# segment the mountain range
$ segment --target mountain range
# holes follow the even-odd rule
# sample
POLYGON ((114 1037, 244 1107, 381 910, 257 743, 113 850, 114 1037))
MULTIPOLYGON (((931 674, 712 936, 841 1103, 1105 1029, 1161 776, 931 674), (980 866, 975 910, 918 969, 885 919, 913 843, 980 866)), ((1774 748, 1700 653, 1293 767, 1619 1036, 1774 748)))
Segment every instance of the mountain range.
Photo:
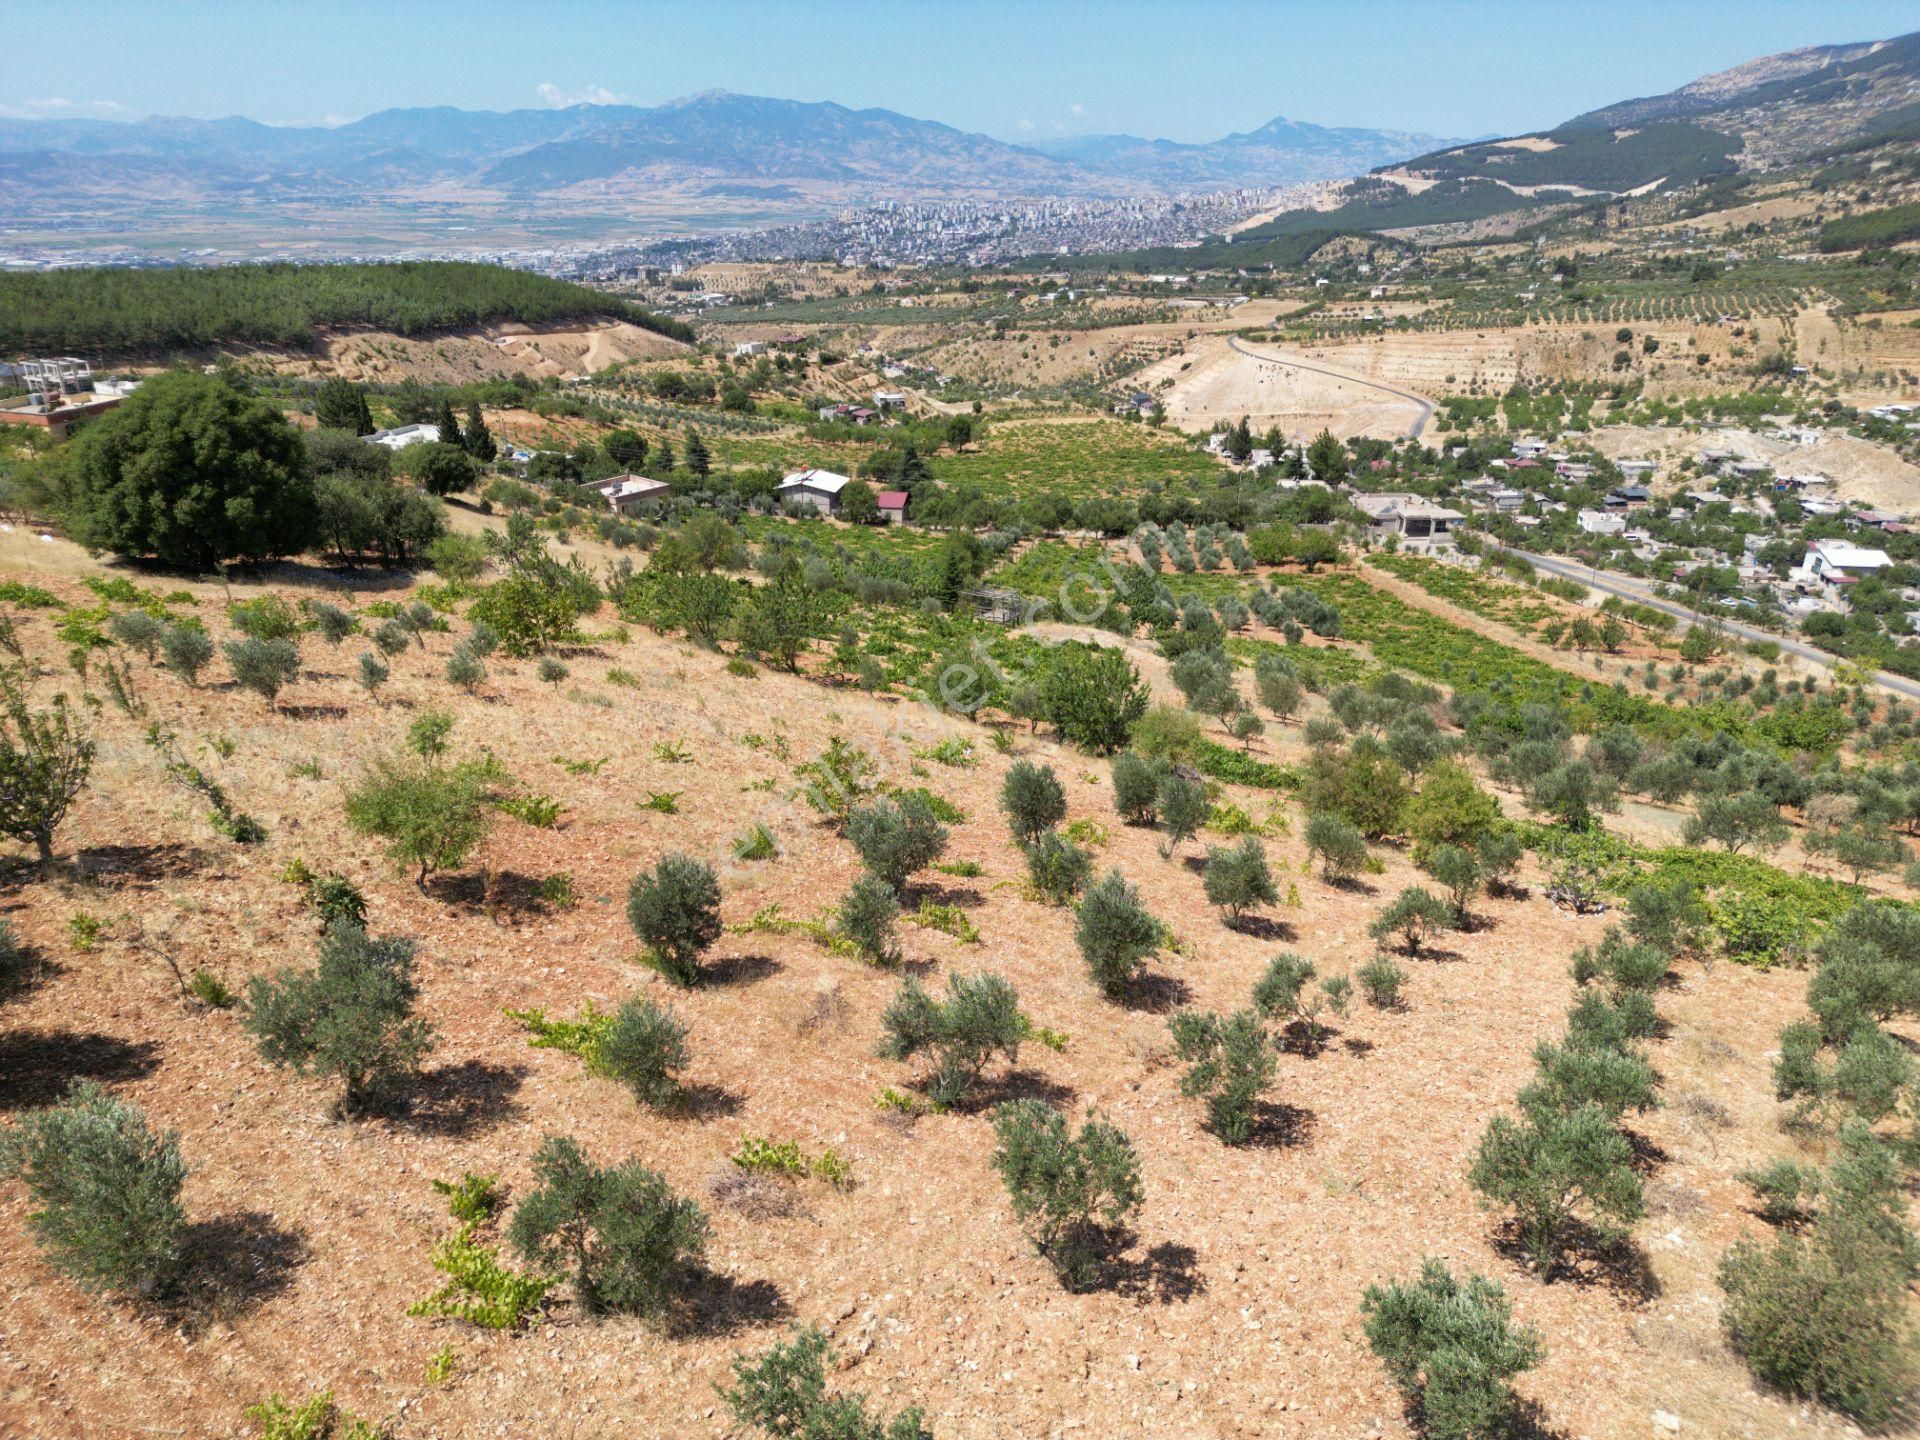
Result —
POLYGON ((1293 184, 1346 176, 1445 145, 1438 137, 1361 129, 1331 129, 1280 119, 1249 133, 1199 145, 1110 136, 1025 147, 885 110, 749 96, 712 91, 654 107, 597 105, 491 112, 441 107, 386 110, 337 127, 277 127, 242 118, 153 117, 139 122, 0 120, 0 203, 43 209, 105 197, 238 202, 298 198, 352 201, 424 198, 607 199, 669 187, 797 185, 850 198, 1106 196, 1293 184))

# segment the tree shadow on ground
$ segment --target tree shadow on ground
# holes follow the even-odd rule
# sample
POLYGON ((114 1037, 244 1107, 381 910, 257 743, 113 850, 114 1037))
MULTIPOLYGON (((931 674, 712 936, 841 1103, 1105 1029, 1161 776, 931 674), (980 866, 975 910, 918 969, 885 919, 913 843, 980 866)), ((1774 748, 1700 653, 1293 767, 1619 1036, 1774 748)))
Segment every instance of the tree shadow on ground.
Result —
MULTIPOLYGON (((1508 1440, 1571 1440, 1568 1433, 1547 1423, 1545 1408, 1535 1401, 1520 1396, 1516 1401, 1501 1434, 1508 1440)), ((1402 1413, 1408 1430, 1417 1436, 1432 1434, 1418 1393, 1402 1395, 1402 1413)))
POLYGON ((707 1083, 696 1083, 681 1086, 672 1108, 675 1114, 696 1123, 737 1115, 742 1108, 743 1102, 737 1094, 721 1086, 707 1083))
POLYGON ((1152 1014, 1165 1014, 1188 1003, 1192 995, 1191 986, 1182 979, 1153 972, 1143 972, 1132 981, 1121 1001, 1125 1008, 1152 1014))
POLYGON ((1297 943, 1298 932, 1292 924, 1284 920, 1264 915, 1246 914, 1235 919, 1230 918, 1225 922, 1226 928, 1232 932, 1267 942, 1284 943, 1297 943))
POLYGON ((1669 1152, 1652 1139, 1634 1130, 1621 1125, 1620 1132, 1628 1141, 1632 1151, 1631 1167, 1644 1178, 1668 1164, 1672 1158, 1669 1152))
POLYGON ((1141 1304, 1174 1304, 1197 1297, 1207 1291, 1206 1278, 1198 1271, 1198 1252, 1191 1246, 1169 1241, 1148 1248, 1139 1260, 1122 1258, 1111 1261, 1105 1268, 1104 1285, 1118 1295, 1141 1304))
POLYGON ((969 1094, 949 1107, 953 1113, 973 1115, 989 1111, 1003 1103, 1024 1099, 1039 1100, 1055 1109, 1064 1109, 1072 1104, 1078 1093, 1074 1087, 1055 1080, 1041 1072, 1023 1067, 1010 1070, 999 1076, 976 1085, 969 1094))
MULTIPOLYGON (((1564 1222, 1559 1233, 1561 1245, 1558 1261, 1539 1278, 1548 1283, 1565 1283, 1579 1288, 1602 1290, 1631 1305, 1645 1305, 1665 1293, 1644 1249, 1631 1238, 1610 1239, 1575 1217, 1564 1222)), ((1517 1225, 1509 1220, 1496 1229, 1492 1245, 1496 1252, 1520 1268, 1537 1273, 1517 1225)))
POLYGON ((281 717, 294 720, 338 719, 343 718, 348 714, 347 707, 335 704, 298 704, 278 706, 278 712, 281 717))
POLYGON ((1248 1148, 1269 1149, 1297 1148, 1309 1144, 1317 1119, 1311 1110, 1281 1102, 1261 1101, 1256 1105, 1254 1127, 1246 1144, 1248 1148))
POLYGON ((1436 945, 1429 941, 1423 943, 1417 951, 1409 951, 1403 947, 1395 952, 1403 958, 1415 962, 1425 961, 1440 964, 1458 963, 1467 959, 1463 952, 1436 945))
POLYGON ((782 972, 784 967, 780 962, 764 954, 735 955, 704 962, 701 968, 701 983, 715 985, 749 984, 769 978, 782 972))
POLYGON ((380 1113, 392 1127, 417 1134, 457 1139, 482 1135, 523 1117, 523 1109, 514 1098, 531 1071, 524 1065, 505 1066, 483 1060, 469 1060, 423 1072, 410 1087, 396 1095, 380 1113))
POLYGON ((742 1331, 786 1323, 793 1311, 775 1283, 766 1279, 743 1281, 703 1268, 689 1273, 675 1320, 675 1329, 705 1336, 729 1336, 742 1331))
POLYGON ((72 877, 81 883, 115 887, 133 882, 150 883, 191 878, 202 871, 208 859, 208 852, 196 846, 174 843, 130 844, 95 846, 75 853, 71 862, 72 877))
POLYGON ((1305 1020, 1296 1018, 1287 1022, 1281 1031, 1279 1049, 1309 1059, 1315 1058, 1325 1051, 1344 1032, 1324 1020, 1316 1027, 1305 1020))
POLYGON ((280 1225, 272 1215, 256 1211, 243 1211, 187 1225, 181 1248, 185 1274, 179 1291, 166 1306, 172 1319, 191 1334, 201 1332, 216 1323, 231 1323, 284 1291, 310 1252, 303 1232, 280 1225))
POLYGON ((1377 897, 1380 892, 1378 887, 1353 875, 1324 879, 1329 888, 1370 898, 1377 897))
POLYGON ((985 905, 985 898, 978 889, 970 886, 951 886, 935 882, 918 882, 908 887, 902 896, 903 911, 908 900, 922 900, 935 905, 952 905, 964 909, 974 909, 985 905))
POLYGON ((74 1080, 91 1080, 107 1084, 144 1078, 159 1067, 161 1046, 154 1041, 130 1041, 103 1033, 60 1030, 0 1030, 0 1111, 45 1105, 60 1099, 74 1080))

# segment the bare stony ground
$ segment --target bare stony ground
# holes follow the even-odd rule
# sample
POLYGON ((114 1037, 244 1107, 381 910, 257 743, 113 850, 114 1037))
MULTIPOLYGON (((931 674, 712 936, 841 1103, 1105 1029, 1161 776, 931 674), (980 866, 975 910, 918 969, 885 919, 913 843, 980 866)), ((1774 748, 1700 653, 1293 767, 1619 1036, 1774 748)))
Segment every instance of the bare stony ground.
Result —
MULTIPOLYGON (((1522 1384, 1548 1437, 1645 1437, 1655 1408, 1681 1416, 1683 1437, 1839 1436, 1847 1427, 1758 1393, 1718 1336, 1712 1265, 1731 1238, 1758 1228, 1732 1175, 1755 1159, 1792 1151, 1765 1082, 1777 1027, 1798 1012, 1806 976, 1683 963, 1663 1000, 1665 1107, 1640 1122, 1653 1207, 1634 1258, 1545 1285, 1512 1258, 1464 1180, 1478 1133, 1528 1077, 1534 1038, 1554 1034, 1572 997, 1567 958, 1605 926, 1530 897, 1481 901, 1481 925, 1414 961, 1404 1010, 1356 1009, 1319 1057, 1285 1056, 1259 1144, 1232 1151, 1206 1133, 1167 1056, 1166 1006, 1239 1007, 1271 954, 1290 947, 1338 974, 1372 957, 1367 921, 1416 871, 1390 848, 1383 873, 1348 891, 1304 872, 1298 808, 1265 847, 1298 899, 1239 934, 1204 904, 1193 845, 1168 862, 1152 834, 1118 824, 1103 763, 1016 731, 1014 749, 1057 767, 1071 810, 1110 832, 1099 863, 1121 867, 1182 942, 1157 960, 1151 1000, 1107 1004, 1082 973, 1068 912, 1027 900, 994 798, 1009 760, 969 724, 979 763, 963 770, 912 759, 953 725, 913 706, 770 673, 728 677, 720 657, 638 631, 571 658, 568 681, 544 687, 529 664, 502 660, 474 699, 439 680, 450 635, 398 658, 384 699, 370 702, 349 679, 357 649, 306 642, 306 671, 275 713, 213 672, 199 690, 135 663, 145 704, 189 740, 229 737, 231 759, 194 752, 272 833, 265 845, 239 848, 209 830, 199 803, 164 784, 137 722, 103 706, 96 782, 60 836, 61 864, 41 874, 16 855, 0 873, 0 909, 49 959, 46 979, 0 1011, 0 1119, 52 1098, 70 1074, 93 1075, 179 1133, 192 1169, 184 1199, 200 1245, 227 1260, 190 1314, 159 1317, 85 1297, 36 1258, 17 1186, 0 1193, 0 1437, 242 1436, 248 1403, 325 1388, 403 1437, 721 1435, 727 1420, 714 1392, 734 1354, 770 1345, 793 1320, 833 1330, 846 1384, 895 1406, 921 1402, 937 1436, 1406 1437, 1413 1431, 1359 1331, 1360 1292, 1433 1254, 1498 1277, 1552 1353, 1522 1384), (996 1089, 1108 1114, 1139 1146, 1147 1203, 1101 1291, 1067 1295, 1012 1222, 980 1108, 900 1123, 875 1108, 876 1093, 913 1077, 872 1052, 898 979, 790 936, 727 935, 709 956, 710 985, 675 993, 634 962, 623 897, 632 875, 671 849, 717 856, 756 818, 776 834, 778 858, 730 868, 724 910, 733 923, 770 904, 809 917, 835 901, 857 874, 852 848, 786 799, 792 769, 836 733, 871 749, 892 779, 927 785, 965 808, 947 858, 978 862, 980 879, 924 876, 920 894, 963 907, 981 943, 903 926, 906 967, 938 986, 952 970, 993 970, 1014 982, 1034 1023, 1068 1034, 1063 1052, 1031 1044, 996 1089), (523 1193, 540 1136, 571 1133, 603 1163, 634 1156, 708 1203, 715 1237, 682 1334, 581 1317, 563 1295, 529 1334, 489 1335, 404 1313, 438 1284, 427 1252, 452 1226, 430 1180, 483 1170, 523 1193), (425 1010, 441 1037, 408 1113, 342 1123, 325 1088, 267 1068, 228 1013, 189 1008, 159 955, 228 982, 313 958, 316 927, 279 871, 294 858, 351 875, 369 894, 372 929, 418 939, 425 1010), (552 831, 501 819, 481 864, 420 891, 343 825, 341 797, 368 756, 397 748, 408 721, 430 704, 457 710, 456 754, 491 747, 512 774, 567 806, 552 831), (689 1027, 697 1101, 683 1117, 657 1115, 557 1051, 531 1050, 502 1007, 605 1008, 642 989, 672 1004, 689 1027), (836 1149, 853 1162, 852 1190, 805 1184, 792 1217, 758 1220, 705 1201, 708 1181, 745 1133, 836 1149), (556 912, 528 898, 540 878, 566 871, 582 899, 556 912), (95 948, 75 949, 69 922, 82 911, 106 923, 95 948), (650 791, 679 792, 677 817, 638 808, 650 791), (454 1378, 428 1383, 428 1359, 451 1344, 454 1378), (555 760, 607 759, 597 776, 572 775, 555 760)), ((46 622, 33 619, 26 639, 71 688, 46 622)), ((194 586, 201 614, 221 632, 219 586, 194 586)), ((82 600, 74 578, 37 569, 25 577, 82 600)), ((307 573, 285 593, 318 595, 331 581, 307 573)), ((1282 760, 1298 746, 1290 730, 1268 737, 1282 760)), ((1227 796, 1262 817, 1270 796, 1227 796)))

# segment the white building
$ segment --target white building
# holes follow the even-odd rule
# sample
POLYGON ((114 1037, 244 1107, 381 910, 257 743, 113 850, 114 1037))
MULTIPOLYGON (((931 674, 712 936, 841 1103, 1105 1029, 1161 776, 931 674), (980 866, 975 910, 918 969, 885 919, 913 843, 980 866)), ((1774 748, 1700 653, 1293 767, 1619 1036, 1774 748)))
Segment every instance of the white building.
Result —
POLYGON ((1849 583, 1888 567, 1893 563, 1890 556, 1883 550, 1861 547, 1844 540, 1822 539, 1811 543, 1801 566, 1792 578, 1831 584, 1849 583))
POLYGON ((585 487, 601 494, 614 512, 626 514, 648 503, 663 500, 671 493, 671 487, 666 482, 630 474, 622 474, 589 484, 585 487))
POLYGON ((808 506, 823 514, 831 514, 839 508, 841 492, 850 481, 847 476, 818 469, 808 469, 787 474, 776 489, 776 498, 782 503, 808 506))
POLYGON ((1596 535, 1622 535, 1626 528, 1626 519, 1623 515, 1602 510, 1583 510, 1576 515, 1576 524, 1583 532, 1596 535))
POLYGON ((416 444, 437 443, 439 439, 439 430, 437 424, 417 423, 376 431, 363 437, 366 441, 397 451, 416 444))

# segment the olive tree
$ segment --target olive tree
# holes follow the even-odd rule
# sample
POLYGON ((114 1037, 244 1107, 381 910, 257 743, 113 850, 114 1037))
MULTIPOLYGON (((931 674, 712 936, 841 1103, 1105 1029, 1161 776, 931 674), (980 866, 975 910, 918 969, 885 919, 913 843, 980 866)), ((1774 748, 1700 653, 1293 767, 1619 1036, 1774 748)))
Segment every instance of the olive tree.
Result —
POLYGON ((0 832, 16 841, 33 844, 42 865, 53 860, 52 840, 57 829, 88 780, 96 749, 88 730, 64 694, 56 695, 46 709, 35 710, 29 702, 26 677, 19 669, 0 670, 0 832))
POLYGON ((1136 889, 1127 883, 1117 868, 1090 887, 1082 900, 1075 931, 1076 942, 1092 979, 1110 1000, 1124 996, 1145 961, 1161 945, 1162 925, 1145 908, 1136 889))
POLYGON ((1513 1325, 1509 1301, 1497 1283, 1475 1273, 1460 1282, 1439 1259, 1427 1258, 1416 1281, 1368 1286, 1362 1300, 1363 1328, 1371 1348, 1402 1392, 1418 1405, 1423 1432, 1433 1440, 1497 1440, 1510 1432, 1516 1406, 1510 1380, 1538 1365, 1546 1353, 1534 1328, 1513 1325))
POLYGON ((925 1084, 932 1102, 943 1107, 958 1103, 970 1093, 990 1059, 998 1053, 1010 1064, 1016 1061, 1028 1028, 1019 1011, 1017 991, 1000 976, 983 973, 968 975, 950 974, 947 999, 937 1000, 911 976, 882 1014, 883 1038, 877 1052, 885 1059, 904 1060, 927 1054, 933 1063, 925 1084))
POLYGON ((652 1318, 662 1317, 685 1292, 688 1271, 703 1258, 710 1229, 698 1204, 674 1194, 664 1177, 631 1159, 611 1168, 595 1165, 575 1140, 551 1134, 542 1142, 533 1159, 534 1187, 520 1202, 507 1229, 513 1246, 527 1262, 547 1272, 568 1271, 580 1303, 588 1313, 621 1312, 652 1318))
POLYGON ((668 854, 651 871, 636 876, 629 889, 627 912, 630 925, 647 947, 646 962, 673 983, 687 988, 698 982, 700 958, 722 934, 718 877, 711 866, 687 854, 668 854))
POLYGON ((399 937, 372 938, 356 923, 343 919, 332 924, 321 941, 317 967, 309 972, 287 968, 250 980, 244 1024, 267 1062, 309 1074, 338 1079, 343 1085, 342 1109, 363 1110, 414 1071, 433 1044, 433 1028, 413 1012, 419 991, 412 974, 413 943, 399 937))
POLYGON ((1141 1206, 1144 1195, 1137 1156, 1126 1134, 1091 1112, 1076 1135, 1064 1116, 1043 1102, 1030 1098, 1007 1102, 996 1109, 993 1121, 997 1140, 993 1161, 1006 1187, 1015 1216, 1070 1290, 1084 1290, 1096 1283, 1114 1231, 1141 1206))
POLYGON ((34 1206, 26 1220, 50 1265, 89 1289, 151 1297, 163 1292, 179 1275, 185 1220, 179 1197, 186 1173, 175 1133, 152 1131, 140 1107, 118 1100, 93 1082, 76 1082, 60 1104, 28 1113, 9 1129, 0 1130, 0 1180, 23 1182, 34 1206))

